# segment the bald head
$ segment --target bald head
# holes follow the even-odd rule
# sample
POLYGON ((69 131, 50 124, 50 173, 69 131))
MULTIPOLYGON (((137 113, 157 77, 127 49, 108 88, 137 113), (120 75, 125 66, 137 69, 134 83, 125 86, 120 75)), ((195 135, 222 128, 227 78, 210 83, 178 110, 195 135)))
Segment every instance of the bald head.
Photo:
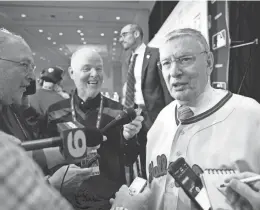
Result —
POLYGON ((126 29, 130 32, 138 32, 141 40, 143 39, 143 31, 141 27, 137 24, 133 23, 135 24, 130 24, 126 25, 123 29, 126 29))
POLYGON ((74 70, 75 69, 79 66, 79 62, 82 63, 86 62, 86 61, 91 59, 92 60, 99 60, 102 64, 103 66, 103 61, 101 55, 97 52, 91 48, 85 47, 83 47, 74 52, 71 58, 71 66, 74 70))
POLYGON ((134 51, 142 44, 143 40, 143 31, 141 27, 139 25, 135 24, 128 24, 121 29, 119 41, 122 45, 122 47, 126 50, 130 50, 134 51))

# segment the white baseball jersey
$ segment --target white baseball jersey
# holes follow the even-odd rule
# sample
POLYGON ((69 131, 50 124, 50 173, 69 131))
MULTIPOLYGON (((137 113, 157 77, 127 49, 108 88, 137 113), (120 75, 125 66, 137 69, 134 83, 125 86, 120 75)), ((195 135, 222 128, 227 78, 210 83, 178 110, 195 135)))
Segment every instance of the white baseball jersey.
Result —
POLYGON ((188 210, 192 209, 190 200, 183 191, 182 189, 175 187, 174 180, 167 172, 169 162, 174 161, 180 157, 184 157, 187 163, 191 166, 195 164, 199 165, 202 169, 209 168, 229 168, 236 169, 240 171, 252 171, 256 173, 260 173, 260 106, 255 100, 228 92, 217 104, 208 110, 189 119, 178 125, 176 116, 177 106, 176 100, 171 103, 161 111, 152 127, 148 133, 147 152, 147 157, 146 161, 147 167, 147 173, 152 191, 152 196, 149 203, 149 210, 188 210))

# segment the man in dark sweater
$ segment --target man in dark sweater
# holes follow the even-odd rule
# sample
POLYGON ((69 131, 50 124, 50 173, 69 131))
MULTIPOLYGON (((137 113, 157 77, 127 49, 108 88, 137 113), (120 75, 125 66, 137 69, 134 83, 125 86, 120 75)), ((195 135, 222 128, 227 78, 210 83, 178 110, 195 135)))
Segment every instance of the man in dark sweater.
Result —
MULTIPOLYGON (((52 105, 48 110, 48 131, 49 135, 54 136, 58 135, 56 127, 56 124, 60 122, 77 121, 85 126, 92 127, 102 128, 114 119, 123 109, 122 105, 103 96, 100 92, 103 81, 103 61, 100 55, 96 52, 88 48, 82 48, 75 52, 72 57, 69 72, 76 86, 76 90, 70 99, 65 100, 52 105)), ((109 200, 126 180, 125 166, 129 166, 136 160, 139 150, 138 138, 136 134, 140 131, 143 117, 138 115, 131 123, 123 126, 118 126, 109 130, 106 135, 107 141, 103 142, 98 150, 100 167, 100 175, 93 176, 82 184, 76 193, 71 190, 63 193, 73 205, 82 209, 102 209, 106 210, 110 208, 109 200)))

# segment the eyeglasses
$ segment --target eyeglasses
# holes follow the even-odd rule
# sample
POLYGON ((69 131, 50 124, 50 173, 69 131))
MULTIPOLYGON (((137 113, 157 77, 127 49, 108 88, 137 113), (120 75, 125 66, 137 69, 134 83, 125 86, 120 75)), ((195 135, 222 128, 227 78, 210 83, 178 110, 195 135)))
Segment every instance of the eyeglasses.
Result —
POLYGON ((23 61, 20 62, 7 59, 1 58, 0 59, 1 60, 2 60, 15 63, 27 70, 30 70, 34 72, 36 68, 35 64, 23 61))
POLYGON ((123 33, 119 35, 119 40, 121 38, 125 38, 128 34, 132 34, 133 32, 134 31, 130 31, 128 32, 123 32, 123 33))
POLYGON ((201 54, 208 53, 207 51, 203 51, 203 52, 192 54, 194 55, 185 55, 178 57, 174 57, 174 55, 172 55, 169 57, 163 60, 158 62, 157 64, 158 68, 162 71, 166 71, 170 70, 171 67, 173 62, 176 62, 177 65, 181 67, 187 67, 195 63, 197 56, 201 54))

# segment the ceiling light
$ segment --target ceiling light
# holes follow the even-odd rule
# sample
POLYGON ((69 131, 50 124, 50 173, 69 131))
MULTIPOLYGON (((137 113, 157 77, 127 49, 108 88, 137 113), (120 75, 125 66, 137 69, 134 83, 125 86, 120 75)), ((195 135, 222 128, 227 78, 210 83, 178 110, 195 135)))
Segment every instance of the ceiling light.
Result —
POLYGON ((56 42, 54 40, 53 44, 56 45, 56 42))
POLYGON ((115 41, 117 41, 117 38, 112 39, 115 41))
POLYGON ((84 18, 81 14, 79 17, 79 19, 83 19, 84 18))
POLYGON ((21 17, 24 18, 26 17, 26 14, 21 14, 21 17))
POLYGON ((86 44, 85 40, 83 43, 84 44, 86 44))
POLYGON ((84 36, 84 33, 80 33, 80 36, 84 36))
POLYGON ((116 20, 120 20, 120 17, 118 16, 117 15, 116 20))
POLYGON ((114 31, 115 34, 118 34, 118 31, 114 31))
POLYGON ((77 30, 77 33, 81 33, 81 30, 77 30))
POLYGON ((60 51, 62 51, 62 48, 59 48, 60 51))
POLYGON ((114 41, 113 45, 115 46, 116 44, 114 41))
POLYGON ((64 34, 61 32, 58 34, 61 36, 64 34))
POLYGON ((102 36, 104 36, 104 33, 99 34, 102 36))
POLYGON ((35 52, 32 53, 34 57, 36 54, 35 52))
POLYGON ((115 48, 113 48, 113 51, 115 51, 115 48))
POLYGON ((39 29, 39 32, 42 33, 44 31, 41 29, 39 29))
POLYGON ((47 37, 48 40, 51 40, 51 37, 47 37))
POLYGON ((84 41, 84 37, 82 37, 81 40, 84 41))

